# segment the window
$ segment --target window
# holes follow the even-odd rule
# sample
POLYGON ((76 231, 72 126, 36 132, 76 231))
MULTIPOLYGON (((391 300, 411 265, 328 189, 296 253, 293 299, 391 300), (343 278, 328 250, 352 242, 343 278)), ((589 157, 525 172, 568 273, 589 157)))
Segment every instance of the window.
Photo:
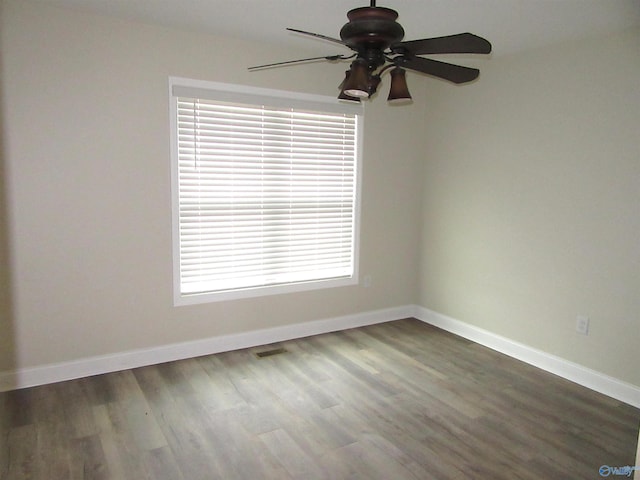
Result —
POLYGON ((342 104, 330 98, 172 78, 170 82, 174 252, 174 297, 177 305, 347 285, 357 283, 358 211, 359 164, 362 112, 361 105, 342 104))

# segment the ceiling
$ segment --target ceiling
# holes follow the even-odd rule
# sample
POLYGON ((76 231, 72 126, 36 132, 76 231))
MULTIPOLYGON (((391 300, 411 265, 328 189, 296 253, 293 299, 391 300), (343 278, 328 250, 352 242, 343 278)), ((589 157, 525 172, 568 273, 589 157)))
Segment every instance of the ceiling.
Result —
MULTIPOLYGON (((601 35, 640 25, 640 0, 378 0, 377 5, 392 8, 399 12, 399 21, 405 29, 405 40, 446 35, 468 31, 487 38, 493 45, 493 55, 506 55, 551 44, 601 35)), ((340 45, 285 31, 287 26, 339 38, 339 30, 347 20, 346 13, 349 9, 368 5, 368 0, 89 0, 41 0, 45 3, 150 23, 190 30, 209 32, 218 35, 268 43, 293 45, 297 48, 319 55, 342 53, 340 45)))

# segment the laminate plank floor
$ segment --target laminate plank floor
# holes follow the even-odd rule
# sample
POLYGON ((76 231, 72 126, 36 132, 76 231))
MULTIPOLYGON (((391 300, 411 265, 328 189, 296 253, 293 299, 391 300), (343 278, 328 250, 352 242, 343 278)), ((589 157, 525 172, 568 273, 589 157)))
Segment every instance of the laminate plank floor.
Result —
POLYGON ((190 480, 235 479, 598 479, 600 466, 634 466, 640 410, 411 318, 362 328, 108 374, 0 394, 0 476, 1 480, 150 479, 190 480), (260 358, 255 353, 282 347, 286 352, 260 358))

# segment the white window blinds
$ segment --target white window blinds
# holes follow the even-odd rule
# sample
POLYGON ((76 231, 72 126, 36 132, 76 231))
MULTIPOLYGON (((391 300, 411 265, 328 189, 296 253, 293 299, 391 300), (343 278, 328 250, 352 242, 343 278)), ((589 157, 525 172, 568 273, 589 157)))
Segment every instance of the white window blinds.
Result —
POLYGON ((180 295, 187 295, 238 290, 332 279, 351 278, 354 274, 356 227, 357 157, 357 115, 350 113, 320 112, 298 108, 274 107, 183 96, 176 96, 176 116, 179 261, 180 295))

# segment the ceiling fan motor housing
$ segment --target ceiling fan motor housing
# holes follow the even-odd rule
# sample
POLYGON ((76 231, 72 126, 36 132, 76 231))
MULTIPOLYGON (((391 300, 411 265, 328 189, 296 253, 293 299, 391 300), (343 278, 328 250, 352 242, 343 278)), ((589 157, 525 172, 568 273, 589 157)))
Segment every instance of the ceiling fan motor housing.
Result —
POLYGON ((340 36, 347 46, 355 50, 371 64, 374 63, 380 65, 384 63, 384 56, 382 52, 391 45, 401 41, 405 33, 403 27, 396 20, 399 14, 392 9, 380 7, 361 7, 349 11, 347 15, 349 22, 344 25, 340 32, 340 36))

